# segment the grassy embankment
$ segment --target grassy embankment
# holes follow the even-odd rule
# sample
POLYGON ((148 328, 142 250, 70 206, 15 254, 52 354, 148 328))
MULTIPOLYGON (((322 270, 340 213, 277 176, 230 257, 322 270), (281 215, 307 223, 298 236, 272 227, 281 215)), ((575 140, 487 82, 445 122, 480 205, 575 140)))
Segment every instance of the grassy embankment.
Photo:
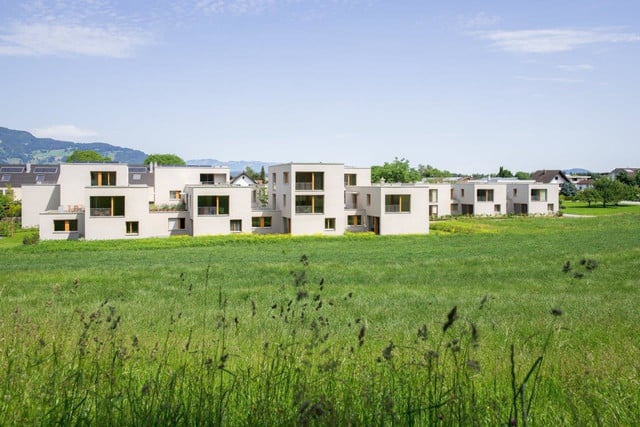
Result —
POLYGON ((247 236, 104 242, 43 242, 34 246, 1 247, 0 296, 0 424, 40 423, 197 424, 289 425, 294 424, 499 424, 574 425, 579 424, 632 425, 640 423, 638 320, 640 297, 640 218, 636 214, 594 218, 521 218, 457 220, 434 223, 431 236, 378 237, 359 235, 336 238, 272 236, 247 236), (562 271, 567 259, 572 263, 567 272, 562 271))

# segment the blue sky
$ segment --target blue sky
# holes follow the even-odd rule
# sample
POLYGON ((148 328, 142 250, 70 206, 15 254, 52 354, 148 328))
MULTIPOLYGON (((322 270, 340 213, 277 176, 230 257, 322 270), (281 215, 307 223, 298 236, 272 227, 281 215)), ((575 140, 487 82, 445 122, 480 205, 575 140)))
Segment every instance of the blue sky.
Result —
POLYGON ((497 171, 500 165, 513 171, 578 167, 604 172, 617 167, 640 167, 640 3, 635 0, 492 1, 342 0, 227 0, 137 1, 96 0, 0 1, 0 126, 30 131, 37 135, 81 142, 101 141, 154 153, 175 153, 186 159, 337 162, 366 167, 404 157, 414 165, 423 164, 465 173, 497 171))

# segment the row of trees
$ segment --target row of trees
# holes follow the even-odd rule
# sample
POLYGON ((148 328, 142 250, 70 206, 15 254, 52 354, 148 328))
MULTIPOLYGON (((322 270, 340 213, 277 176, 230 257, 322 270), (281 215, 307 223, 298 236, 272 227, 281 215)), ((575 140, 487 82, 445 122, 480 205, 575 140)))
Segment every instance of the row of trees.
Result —
POLYGON ((587 202, 590 207, 592 203, 601 203, 603 207, 616 204, 623 200, 638 200, 640 193, 640 189, 638 185, 628 184, 618 179, 612 180, 605 176, 601 176, 593 180, 592 187, 577 192, 575 195, 576 200, 587 202))
MULTIPOLYGON (((67 157, 65 161, 68 163, 94 163, 111 162, 112 160, 110 157, 101 155, 101 154, 93 150, 75 150, 72 154, 67 157)), ((144 164, 149 165, 147 164, 155 163, 159 165, 186 165, 186 162, 178 156, 174 154, 151 154, 145 159, 144 164)))

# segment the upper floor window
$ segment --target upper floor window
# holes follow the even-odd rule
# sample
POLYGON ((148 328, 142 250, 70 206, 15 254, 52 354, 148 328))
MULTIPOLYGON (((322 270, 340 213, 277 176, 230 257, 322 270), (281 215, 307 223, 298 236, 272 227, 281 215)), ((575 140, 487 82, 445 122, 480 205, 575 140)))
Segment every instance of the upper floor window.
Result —
POLYGON ((432 203, 437 203, 438 201, 438 190, 436 189, 430 189, 429 192, 429 202, 432 203))
POLYGON ((91 171, 91 186, 116 186, 116 171, 91 171))
POLYGON ((90 199, 90 216, 125 216, 125 196, 92 196, 90 199))
POLYGON ((296 196, 295 201, 295 209, 296 213, 324 213, 324 196, 320 195, 316 196, 296 196))
POLYGON ((324 190, 324 172, 296 172, 296 190, 324 190))
POLYGON ((206 173, 201 173, 200 176, 200 180, 201 184, 214 184, 215 180, 214 178, 214 174, 206 173))
POLYGON ((229 215, 229 196, 198 196, 198 215, 229 215))
POLYGON ((545 189, 531 189, 531 200, 534 201, 547 201, 547 190, 545 189))
POLYGON ((385 212, 389 213, 398 212, 410 212, 410 195, 385 195, 385 212))
POLYGON ((344 185, 347 186, 353 186, 357 185, 357 175, 355 174, 345 174, 344 177, 344 185))
POLYGON ((288 184, 289 182, 289 172, 283 172, 283 182, 284 184, 288 184))
POLYGON ((173 190, 175 191, 170 191, 170 193, 169 198, 172 200, 180 200, 181 196, 181 191, 177 190, 173 190))
POLYGON ((490 189, 478 189, 477 192, 477 201, 480 202, 490 202, 494 200, 494 190, 490 189))

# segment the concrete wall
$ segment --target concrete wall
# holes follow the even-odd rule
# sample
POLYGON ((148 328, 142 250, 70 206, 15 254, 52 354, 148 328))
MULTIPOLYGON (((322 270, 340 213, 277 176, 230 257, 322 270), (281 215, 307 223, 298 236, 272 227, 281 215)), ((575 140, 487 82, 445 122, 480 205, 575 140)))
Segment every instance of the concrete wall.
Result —
POLYGON ((212 166, 208 167, 184 166, 155 166, 153 170, 154 178, 154 198, 153 200, 156 205, 175 204, 179 203, 181 199, 171 199, 169 194, 173 191, 185 192, 185 185, 201 185, 200 174, 214 174, 214 185, 227 185, 229 182, 229 167, 216 167, 212 166))
POLYGON ((60 204, 60 185, 50 185, 41 184, 37 185, 22 186, 22 228, 36 227, 40 226, 40 213, 47 211, 57 211, 60 204))
POLYGON ((194 236, 201 235, 208 235, 227 234, 236 233, 231 231, 231 221, 241 221, 241 233, 248 233, 252 232, 251 220, 253 212, 251 206, 251 187, 245 187, 225 185, 215 186, 204 185, 200 186, 187 186, 186 191, 188 198, 188 207, 189 217, 192 222, 192 232, 194 236), (198 196, 229 196, 229 212, 224 214, 214 215, 198 214, 198 196))

